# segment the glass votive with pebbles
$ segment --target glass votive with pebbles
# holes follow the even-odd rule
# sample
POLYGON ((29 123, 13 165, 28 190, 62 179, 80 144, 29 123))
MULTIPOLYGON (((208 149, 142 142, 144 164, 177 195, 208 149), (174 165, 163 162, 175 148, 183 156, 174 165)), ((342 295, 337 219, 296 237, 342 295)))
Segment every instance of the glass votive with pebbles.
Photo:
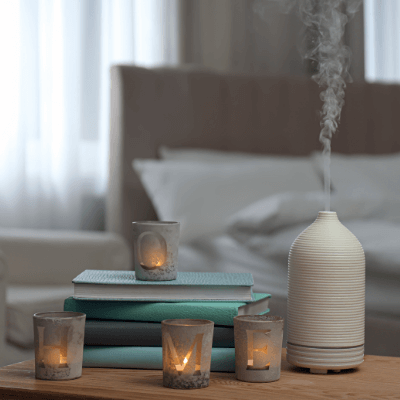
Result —
POLYGON ((178 250, 180 230, 180 223, 167 221, 144 221, 140 222, 133 222, 134 252, 135 278, 139 280, 156 281, 161 281, 176 280, 178 267, 177 269, 178 250))
POLYGON ((69 380, 79 378, 82 374, 82 368, 84 337, 86 314, 75 312, 44 312, 34 314, 33 318, 34 326, 35 360, 35 376, 37 379, 50 380, 69 380))
POLYGON ((281 363, 281 359, 284 319, 278 316, 258 315, 244 315, 234 317, 235 362, 236 379, 248 382, 271 382, 280 379, 281 363))
POLYGON ((163 386, 176 389, 196 389, 209 387, 210 375, 211 357, 213 337, 214 322, 208 320, 188 319, 174 319, 162 321, 162 343, 163 365, 163 386))

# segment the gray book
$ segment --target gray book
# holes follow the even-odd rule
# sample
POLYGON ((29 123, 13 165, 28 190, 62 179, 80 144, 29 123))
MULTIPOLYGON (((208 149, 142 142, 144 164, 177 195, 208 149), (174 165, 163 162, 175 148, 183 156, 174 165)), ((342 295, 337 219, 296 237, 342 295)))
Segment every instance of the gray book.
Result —
MULTIPOLYGON (((85 335, 84 344, 90 346, 123 346, 158 347, 162 346, 161 323, 137 322, 127 321, 87 320, 85 327, 85 335)), ((214 326, 213 347, 220 348, 234 348, 234 332, 233 327, 220 327, 214 326)))

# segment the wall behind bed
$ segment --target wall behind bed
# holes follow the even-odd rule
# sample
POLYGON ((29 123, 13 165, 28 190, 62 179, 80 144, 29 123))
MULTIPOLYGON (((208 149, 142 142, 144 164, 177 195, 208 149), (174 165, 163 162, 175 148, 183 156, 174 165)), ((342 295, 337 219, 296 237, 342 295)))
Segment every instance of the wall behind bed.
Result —
MULTIPOLYGON (((156 158, 158 148, 162 145, 173 147, 194 147, 268 154, 297 155, 306 155, 321 148, 318 140, 319 132, 319 115, 322 103, 319 97, 320 90, 315 82, 304 78, 280 77, 264 75, 224 74, 194 66, 183 66, 179 68, 146 69, 128 65, 118 65, 111 68, 111 128, 109 188, 106 205, 106 230, 122 234, 131 244, 131 221, 158 218, 138 178, 132 168, 132 159, 137 158, 156 158)), ((363 83, 348 84, 340 126, 332 142, 332 151, 344 153, 386 154, 400 151, 400 138, 398 134, 400 122, 400 86, 363 83)))

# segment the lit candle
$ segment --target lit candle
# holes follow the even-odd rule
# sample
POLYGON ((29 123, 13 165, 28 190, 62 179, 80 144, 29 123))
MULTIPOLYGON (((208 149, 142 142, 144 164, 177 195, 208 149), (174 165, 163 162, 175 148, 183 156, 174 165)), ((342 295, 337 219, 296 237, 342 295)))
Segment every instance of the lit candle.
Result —
POLYGON ((186 365, 188 361, 186 357, 185 356, 183 363, 183 365, 177 364, 179 365, 175 365, 176 370, 179 372, 183 372, 186 365))
POLYGON ((175 280, 177 277, 177 262, 180 224, 178 222, 158 221, 144 221, 140 222, 133 222, 134 250, 135 278, 139 280, 164 281, 175 280))
POLYGON ((154 269, 158 267, 162 267, 165 262, 166 258, 165 252, 160 250, 148 248, 144 253, 143 257, 141 261, 141 266, 146 269, 149 270, 154 269))
POLYGON ((64 311, 66 312, 56 312, 38 313, 34 315, 35 365, 35 376, 38 379, 55 380, 65 380, 79 378, 82 374, 82 367, 85 321, 86 315, 81 313, 64 311))
POLYGON ((264 315, 243 315, 234 317, 235 355, 235 364, 236 378, 243 381, 252 382, 271 382, 279 379, 281 366, 281 355, 283 332, 283 318, 264 315))
POLYGON ((184 389, 203 388, 209 386, 212 343, 214 325, 213 321, 203 320, 181 319, 183 320, 168 320, 162 321, 163 372, 163 385, 167 387, 178 389, 184 389))
POLYGON ((53 347, 48 347, 43 349, 43 361, 44 365, 49 367, 52 368, 58 368, 61 363, 61 352, 59 348, 53 347))

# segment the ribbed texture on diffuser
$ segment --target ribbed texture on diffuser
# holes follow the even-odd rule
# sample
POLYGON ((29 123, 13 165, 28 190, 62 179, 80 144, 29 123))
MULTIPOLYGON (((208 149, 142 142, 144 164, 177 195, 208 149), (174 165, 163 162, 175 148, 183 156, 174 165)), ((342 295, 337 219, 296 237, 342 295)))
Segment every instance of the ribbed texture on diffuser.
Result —
POLYGON ((287 346, 287 358, 289 362, 297 366, 308 368, 327 369, 342 369, 353 368, 361 364, 364 358, 364 346, 360 346, 341 349, 319 349, 292 345, 288 343, 287 346))
POLYGON ((359 346, 364 344, 365 307, 365 259, 362 247, 356 237, 344 226, 340 222, 335 212, 320 212, 315 222, 299 235, 292 246, 289 255, 288 278, 288 314, 287 319, 288 343, 316 348, 337 348, 359 346))

